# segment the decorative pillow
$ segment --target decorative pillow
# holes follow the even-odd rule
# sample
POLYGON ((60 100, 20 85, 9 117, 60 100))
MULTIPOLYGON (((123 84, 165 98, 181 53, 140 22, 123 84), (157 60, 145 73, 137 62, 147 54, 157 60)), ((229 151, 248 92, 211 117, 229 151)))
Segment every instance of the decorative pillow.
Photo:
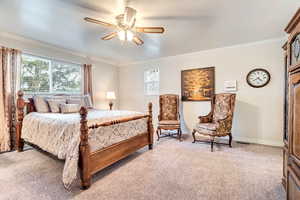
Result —
POLYGON ((34 96, 33 99, 35 107, 37 112, 42 113, 46 113, 50 112, 48 104, 44 97, 40 96, 34 96))
POLYGON ((67 103, 70 104, 80 104, 78 105, 83 106, 89 108, 93 108, 93 106, 90 95, 84 95, 82 96, 73 96, 68 99, 67 98, 67 103))
POLYGON ((65 114, 66 113, 74 113, 79 112, 80 108, 80 105, 78 104, 60 104, 60 106, 61 112, 65 114))
POLYGON ((83 98, 84 98, 85 106, 88 108, 93 108, 93 104, 91 98, 91 96, 89 95, 84 95, 83 98))
POLYGON ((83 98, 84 97, 77 96, 79 97, 70 97, 70 99, 67 99, 67 104, 79 104, 81 106, 85 106, 85 102, 83 98))
POLYGON ((59 113, 60 111, 60 105, 62 104, 66 104, 66 99, 49 99, 48 102, 50 109, 52 113, 59 113))

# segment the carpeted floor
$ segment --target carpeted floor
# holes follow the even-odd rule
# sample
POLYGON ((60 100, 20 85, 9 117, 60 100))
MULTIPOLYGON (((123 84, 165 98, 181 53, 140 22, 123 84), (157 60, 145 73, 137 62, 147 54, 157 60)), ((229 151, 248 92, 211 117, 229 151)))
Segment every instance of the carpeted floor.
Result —
POLYGON ((140 200, 144 199, 163 200, 204 200, 208 199, 217 200, 278 200, 285 199, 285 193, 281 184, 282 168, 282 152, 280 148, 269 147, 260 145, 234 144, 232 150, 226 146, 216 146, 215 152, 211 153, 209 144, 191 144, 191 138, 186 138, 184 142, 179 142, 174 139, 164 138, 155 144, 153 151, 149 151, 145 148, 93 176, 91 189, 84 191, 79 190, 79 180, 70 191, 66 191, 61 183, 61 178, 63 166, 63 162, 56 160, 43 153, 33 149, 29 149, 21 153, 15 152, 0 154, 0 199, 20 199, 24 200, 67 199, 96 199, 140 200))

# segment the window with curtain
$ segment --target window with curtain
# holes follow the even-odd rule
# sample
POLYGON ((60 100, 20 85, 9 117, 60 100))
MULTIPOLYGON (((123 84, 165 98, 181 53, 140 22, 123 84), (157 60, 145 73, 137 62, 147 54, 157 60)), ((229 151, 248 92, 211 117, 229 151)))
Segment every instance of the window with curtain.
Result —
POLYGON ((21 71, 20 80, 20 88, 27 93, 77 93, 81 93, 82 83, 82 74, 81 65, 50 59, 40 57, 26 54, 23 54, 22 57, 21 71))
POLYGON ((149 69, 145 71, 144 72, 144 89, 145 95, 159 95, 159 68, 155 68, 153 69, 149 69))

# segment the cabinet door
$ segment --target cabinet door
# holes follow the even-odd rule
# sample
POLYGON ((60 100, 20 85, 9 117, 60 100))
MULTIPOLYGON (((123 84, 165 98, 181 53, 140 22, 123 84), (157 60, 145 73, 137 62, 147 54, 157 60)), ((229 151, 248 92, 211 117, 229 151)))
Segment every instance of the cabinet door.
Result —
POLYGON ((289 82, 289 89, 290 93, 289 102, 290 100, 289 109, 289 146, 288 159, 287 183, 287 196, 289 200, 300 200, 300 68, 290 73, 289 82))
POLYGON ((287 179, 287 199, 290 200, 299 200, 300 198, 300 181, 299 176, 296 175, 296 174, 298 170, 292 167, 288 167, 287 179))
POLYGON ((290 105, 289 120, 289 138, 290 136, 289 143, 289 147, 290 151, 289 152, 291 156, 295 159, 296 163, 300 163, 300 70, 295 72, 291 73, 289 81, 290 91, 290 96, 289 100, 290 102, 289 107, 290 105))

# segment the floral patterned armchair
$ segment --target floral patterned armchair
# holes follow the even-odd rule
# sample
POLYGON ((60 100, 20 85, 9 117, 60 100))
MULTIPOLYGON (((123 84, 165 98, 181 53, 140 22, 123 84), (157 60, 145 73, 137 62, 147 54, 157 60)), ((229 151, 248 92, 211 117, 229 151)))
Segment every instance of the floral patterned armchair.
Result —
POLYGON ((160 108, 159 112, 158 121, 159 121, 156 133, 157 133, 158 139, 158 140, 162 137, 171 136, 172 138, 175 134, 181 142, 181 137, 182 133, 180 125, 179 104, 179 96, 174 94, 166 94, 164 95, 160 95, 159 100, 159 104, 160 108), (178 132, 174 134, 169 133, 171 130, 175 130, 178 132), (168 131, 168 133, 162 133, 162 129, 168 131))
MULTIPOLYGON (((193 143, 197 142, 202 140, 196 140, 195 134, 197 133, 205 136, 209 136, 211 145, 211 151, 213 151, 214 137, 220 137, 229 136, 229 145, 231 148, 232 136, 231 132, 233 117, 235 102, 236 95, 229 93, 220 93, 222 94, 217 94, 213 97, 212 102, 212 111, 206 116, 200 116, 199 119, 200 120, 193 130, 192 134, 194 139, 193 143)), ((201 142, 206 142, 205 140, 201 142)))

